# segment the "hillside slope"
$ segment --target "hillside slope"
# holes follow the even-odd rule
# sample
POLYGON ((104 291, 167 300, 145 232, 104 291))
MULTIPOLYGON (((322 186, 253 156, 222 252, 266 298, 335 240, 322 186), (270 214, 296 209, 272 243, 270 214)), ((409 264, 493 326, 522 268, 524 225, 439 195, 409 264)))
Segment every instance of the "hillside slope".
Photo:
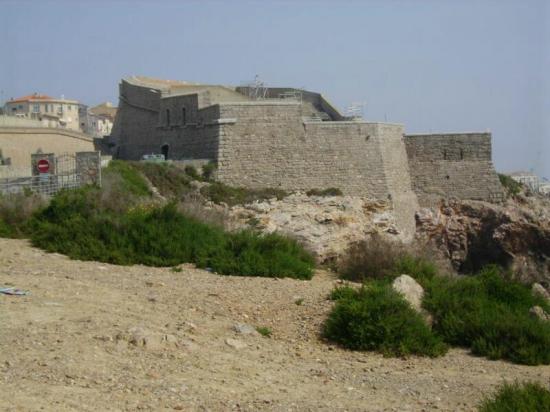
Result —
POLYGON ((443 358, 387 359, 378 354, 350 352, 324 343, 318 336, 318 330, 332 304, 326 297, 336 280, 329 272, 318 272, 312 281, 283 280, 260 278, 224 277, 184 265, 180 273, 169 269, 138 266, 126 267, 72 260, 56 254, 48 254, 30 247, 26 241, 0 239, 0 285, 10 285, 30 291, 30 295, 22 297, 0 295, 0 402, 3 410, 14 411, 45 410, 50 411, 167 410, 252 411, 261 410, 284 411, 414 411, 427 410, 472 411, 483 394, 492 391, 504 380, 535 380, 547 385, 550 380, 550 370, 547 366, 529 367, 472 357, 462 350, 453 349, 443 358), (238 322, 272 329, 271 338, 255 334, 239 334, 232 329, 238 322))

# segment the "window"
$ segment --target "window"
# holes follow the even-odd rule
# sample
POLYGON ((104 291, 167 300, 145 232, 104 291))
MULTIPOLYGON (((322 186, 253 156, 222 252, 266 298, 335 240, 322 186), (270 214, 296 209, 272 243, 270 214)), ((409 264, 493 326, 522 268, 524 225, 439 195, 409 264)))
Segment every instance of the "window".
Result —
POLYGON ((49 105, 47 104, 45 104, 45 112, 47 113, 49 110, 49 105))
POLYGON ((33 113, 39 113, 40 111, 40 105, 35 103, 34 105, 33 103, 33 113))
POLYGON ((182 107, 182 120, 181 124, 184 125, 186 124, 186 108, 184 107, 182 107))
POLYGON ((443 150, 443 159, 446 160, 447 160, 447 151, 445 150, 443 150))
POLYGON ((460 149, 460 159, 463 160, 464 158, 464 150, 462 149, 460 149))
POLYGON ((170 109, 166 109, 166 126, 170 126, 170 109))
POLYGON ((71 111, 72 111, 72 106, 70 105, 68 105, 68 110, 71 111))

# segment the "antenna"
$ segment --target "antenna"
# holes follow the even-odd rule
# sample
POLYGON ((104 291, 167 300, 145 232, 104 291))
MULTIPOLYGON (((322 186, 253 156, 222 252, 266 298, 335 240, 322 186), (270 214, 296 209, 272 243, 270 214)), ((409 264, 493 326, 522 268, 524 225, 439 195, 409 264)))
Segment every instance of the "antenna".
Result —
POLYGON ((352 102, 346 109, 345 114, 346 112, 346 117, 347 117, 351 120, 362 120, 364 116, 364 108, 367 104, 364 102, 352 102))
POLYGON ((248 97, 253 100, 265 99, 267 94, 267 88, 264 83, 264 82, 260 80, 260 75, 256 74, 253 81, 245 84, 245 86, 248 92, 248 97))

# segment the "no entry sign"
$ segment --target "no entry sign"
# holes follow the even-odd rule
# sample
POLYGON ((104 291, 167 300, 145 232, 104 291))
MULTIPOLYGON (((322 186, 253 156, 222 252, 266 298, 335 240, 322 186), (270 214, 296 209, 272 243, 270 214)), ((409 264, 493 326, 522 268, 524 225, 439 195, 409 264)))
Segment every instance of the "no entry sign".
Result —
POLYGON ((50 164, 48 160, 46 159, 40 159, 37 164, 38 171, 41 173, 48 173, 48 172, 50 168, 50 164))

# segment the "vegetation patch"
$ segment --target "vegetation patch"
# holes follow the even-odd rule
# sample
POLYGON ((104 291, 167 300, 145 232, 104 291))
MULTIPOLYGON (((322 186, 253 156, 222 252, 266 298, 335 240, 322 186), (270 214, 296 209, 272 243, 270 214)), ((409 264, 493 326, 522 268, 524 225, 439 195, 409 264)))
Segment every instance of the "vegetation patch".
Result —
POLYGON ((90 187, 62 192, 53 198, 50 205, 35 215, 30 224, 30 236, 33 244, 48 251, 62 253, 75 259, 92 260, 126 265, 131 264, 141 264, 153 266, 176 266, 185 262, 191 262, 202 268, 209 267, 219 274, 253 276, 311 278, 315 261, 304 249, 293 240, 274 234, 262 235, 248 231, 236 233, 226 233, 220 228, 203 223, 181 214, 173 204, 160 208, 137 206, 125 213, 114 213, 97 207, 99 189, 90 187))
POLYGON ((272 333, 272 331, 270 328, 266 327, 257 327, 256 329, 258 333, 265 337, 270 337, 272 333))
POLYGON ((147 183, 141 174, 128 162, 117 160, 112 160, 107 168, 102 170, 102 178, 110 179, 113 175, 120 176, 122 184, 116 188, 137 197, 148 197, 151 193, 147 184, 147 183))
POLYGON ((333 297, 337 298, 336 304, 325 323, 323 333, 326 338, 350 349, 357 350, 378 351, 387 356, 404 356, 413 354, 433 357, 443 355, 447 349, 441 338, 432 332, 425 322, 421 315, 414 311, 404 299, 387 285, 372 283, 357 291, 350 288, 341 288, 339 293, 333 297))
POLYGON ((514 180, 514 179, 507 175, 503 174, 498 174, 498 175, 500 182, 508 194, 509 195, 513 196, 517 195, 521 192, 522 188, 522 184, 514 180))
POLYGON ((338 270, 342 278, 352 281, 361 282, 372 280, 383 280, 390 281, 402 274, 408 274, 414 278, 423 285, 437 274, 437 266, 423 256, 427 254, 408 250, 400 243, 388 240, 378 235, 374 235, 369 240, 356 243, 351 246, 339 264, 338 270))
POLYGON ((171 164, 165 163, 143 162, 131 162, 131 167, 140 172, 157 188, 162 196, 170 198, 180 198, 192 190, 191 182, 192 178, 187 174, 171 164))
POLYGON ((46 205, 46 201, 42 196, 28 191, 21 193, 4 195, 0 195, 0 237, 17 238, 24 237, 27 223, 32 214, 46 205))
POLYGON ((288 192, 278 189, 264 188, 266 189, 250 189, 239 187, 232 187, 219 182, 214 182, 209 185, 202 188, 201 190, 201 194, 215 203, 219 204, 224 203, 230 206, 241 204, 244 204, 275 198, 279 201, 290 194, 288 192))
POLYGON ((212 181, 212 180, 217 169, 217 164, 212 161, 202 166, 202 178, 206 181, 212 181))
POLYGON ((479 408, 479 412, 550 412, 550 390, 537 383, 528 382, 522 384, 518 383, 510 384, 506 383, 492 396, 485 398, 482 402, 479 408))
POLYGON ((534 296, 529 287, 507 278, 497 267, 488 267, 476 276, 454 279, 435 277, 427 285, 424 307, 434 316, 434 329, 448 344, 471 348, 472 353, 494 359, 506 359, 516 363, 531 365, 550 364, 550 323, 541 321, 529 315, 529 309, 536 305, 543 307, 546 311, 550 310, 549 305, 540 297, 534 296))
POLYGON ((320 196, 324 197, 333 196, 343 196, 343 195, 342 191, 338 188, 327 188, 325 189, 312 189, 306 192, 307 197, 308 196, 320 196))

